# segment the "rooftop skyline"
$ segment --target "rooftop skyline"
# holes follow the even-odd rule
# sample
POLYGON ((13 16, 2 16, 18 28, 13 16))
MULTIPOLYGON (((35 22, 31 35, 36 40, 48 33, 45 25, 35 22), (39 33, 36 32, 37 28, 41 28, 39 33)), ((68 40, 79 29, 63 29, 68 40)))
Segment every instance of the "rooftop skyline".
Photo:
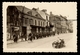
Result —
POLYGON ((41 10, 46 9, 48 14, 50 14, 51 11, 54 15, 59 15, 66 16, 68 20, 69 19, 77 19, 77 3, 75 2, 49 2, 51 3, 47 2, 40 2, 42 3, 38 2, 27 2, 19 3, 21 2, 17 3, 19 2, 11 3, 12 2, 9 3, 8 1, 7 6, 8 4, 11 5, 21 6, 25 6, 25 7, 30 9, 35 8, 39 8, 39 10, 41 10))

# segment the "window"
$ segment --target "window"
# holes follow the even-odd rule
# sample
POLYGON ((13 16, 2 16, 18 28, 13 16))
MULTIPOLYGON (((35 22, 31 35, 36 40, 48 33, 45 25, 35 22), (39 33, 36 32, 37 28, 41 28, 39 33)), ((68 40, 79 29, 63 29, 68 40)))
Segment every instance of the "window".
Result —
POLYGON ((33 19, 31 19, 31 25, 33 25, 33 19))
POLYGON ((30 26, 31 25, 33 24, 33 20, 31 18, 29 21, 30 26))
POLYGON ((25 18, 25 24, 27 24, 27 18, 25 18))
POLYGON ((42 23, 41 21, 41 25, 42 27, 42 23))
POLYGON ((47 25, 48 27, 48 23, 47 21, 47 25))
POLYGON ((28 15, 32 15, 32 12, 30 11, 26 13, 30 14, 28 15))
POLYGON ((43 27, 43 23, 42 21, 42 25, 43 27))
POLYGON ((29 23, 31 26, 31 19, 29 19, 29 23))
POLYGON ((43 21, 43 25, 44 27, 44 23, 43 21))
POLYGON ((38 21, 38 26, 40 26, 40 21, 38 21))
POLYGON ((35 21, 35 25, 37 25, 36 19, 35 21))
POLYGON ((43 23, 42 21, 42 25, 43 27, 43 23))
POLYGON ((39 26, 41 26, 41 21, 40 24, 39 26))
POLYGON ((46 16, 46 20, 48 20, 48 16, 46 16))
POLYGON ((23 18, 23 24, 25 24, 25 18, 23 18))
POLYGON ((38 14, 34 15, 37 17, 38 17, 38 14))
POLYGON ((10 23, 10 16, 7 16, 7 22, 10 23))

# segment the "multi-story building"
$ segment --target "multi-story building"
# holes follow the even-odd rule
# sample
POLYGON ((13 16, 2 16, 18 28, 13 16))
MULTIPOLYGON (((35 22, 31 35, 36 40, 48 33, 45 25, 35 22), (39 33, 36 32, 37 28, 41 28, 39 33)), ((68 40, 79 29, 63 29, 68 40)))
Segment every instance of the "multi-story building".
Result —
POLYGON ((46 34, 51 32, 52 33, 53 32, 57 34, 61 33, 65 33, 67 29, 71 31, 72 30, 71 27, 72 29, 71 24, 72 26, 71 22, 67 22, 67 21, 66 17, 61 16, 52 14, 52 12, 50 12, 50 16, 48 13, 47 15, 47 10, 46 9, 40 10, 38 9, 40 8, 34 8, 30 9, 25 7, 26 6, 8 6, 7 11, 7 32, 10 36, 9 35, 8 39, 13 39, 13 35, 15 32, 18 36, 18 38, 20 38, 22 33, 26 36, 26 40, 27 38, 28 40, 29 36, 28 37, 29 33, 38 34, 39 33, 43 33, 41 34, 45 33, 46 33, 46 34))
MULTIPOLYGON (((36 8, 34 8, 31 10, 33 14, 32 15, 38 18, 34 19, 34 23, 37 24, 33 26, 37 26, 34 28, 36 29, 36 33, 46 32, 45 31, 46 23, 45 22, 46 20, 42 18, 40 14, 38 13, 36 8), (36 14, 35 15, 35 13, 36 13, 36 14)), ((34 30, 33 32, 35 32, 34 30)))
POLYGON ((53 27, 52 30, 56 32, 54 33, 57 34, 61 33, 61 20, 59 16, 57 15, 53 15, 51 11, 50 14, 50 16, 49 21, 50 19, 50 24, 54 26, 53 27))
POLYGON ((68 20, 67 23, 68 28, 68 32, 72 33, 73 31, 73 22, 70 20, 68 20))
MULTIPOLYGON (((9 6, 7 9, 7 28, 9 35, 10 33, 10 36, 9 40, 10 38, 13 39, 13 35, 16 31, 17 33, 17 34, 19 37, 19 39, 22 33, 25 35, 26 35, 26 39, 30 38, 29 37, 29 35, 28 37, 29 33, 36 33, 34 34, 39 33, 43 33, 47 31, 49 29, 45 28, 49 26, 49 22, 47 21, 45 21, 47 20, 43 18, 39 12, 40 11, 34 8, 33 9, 29 9, 23 6, 9 6)), ((41 13, 46 14, 44 12, 41 13)))
POLYGON ((45 22, 45 32, 49 32, 50 28, 49 21, 49 14, 47 14, 47 10, 46 9, 40 10, 38 9, 40 8, 36 8, 36 12, 41 16, 41 18, 45 20, 44 24, 45 22))
POLYGON ((67 17, 60 15, 61 20, 62 32, 62 33, 66 33, 67 31, 68 26, 67 25, 67 17))
POLYGON ((15 32, 16 30, 17 32, 16 31, 17 35, 19 32, 20 23, 20 19, 18 18, 19 14, 18 10, 17 9, 15 6, 8 6, 7 11, 7 32, 9 36, 8 35, 8 39, 13 39, 13 35, 15 32))

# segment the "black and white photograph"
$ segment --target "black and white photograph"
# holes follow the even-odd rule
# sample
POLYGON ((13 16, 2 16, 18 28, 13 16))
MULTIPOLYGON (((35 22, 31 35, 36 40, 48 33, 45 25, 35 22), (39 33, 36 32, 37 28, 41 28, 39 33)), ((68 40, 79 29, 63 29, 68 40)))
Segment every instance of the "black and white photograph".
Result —
POLYGON ((3 27, 3 52, 77 52, 77 2, 3 2, 2 5, 3 27))

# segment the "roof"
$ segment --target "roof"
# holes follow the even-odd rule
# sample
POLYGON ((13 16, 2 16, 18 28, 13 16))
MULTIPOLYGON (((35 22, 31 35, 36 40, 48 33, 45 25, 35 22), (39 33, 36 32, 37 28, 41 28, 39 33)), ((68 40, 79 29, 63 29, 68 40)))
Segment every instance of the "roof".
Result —
POLYGON ((65 16, 60 15, 61 18, 67 21, 67 17, 65 16))
POLYGON ((37 10, 37 11, 43 19, 46 19, 46 16, 44 12, 39 10, 37 10))
POLYGON ((30 10, 32 11, 32 15, 41 19, 43 19, 39 13, 35 10, 30 10))
POLYGON ((27 14, 27 12, 28 12, 32 9, 29 9, 24 6, 16 6, 16 7, 19 11, 24 13, 27 14))
POLYGON ((32 15, 32 16, 36 17, 37 13, 38 14, 38 18, 42 19, 42 18, 38 12, 34 10, 29 9, 24 6, 16 6, 16 7, 19 11, 25 13, 23 14, 28 14, 29 11, 32 15))
POLYGON ((33 10, 30 11, 32 11, 32 15, 35 16, 36 16, 37 12, 33 10))

